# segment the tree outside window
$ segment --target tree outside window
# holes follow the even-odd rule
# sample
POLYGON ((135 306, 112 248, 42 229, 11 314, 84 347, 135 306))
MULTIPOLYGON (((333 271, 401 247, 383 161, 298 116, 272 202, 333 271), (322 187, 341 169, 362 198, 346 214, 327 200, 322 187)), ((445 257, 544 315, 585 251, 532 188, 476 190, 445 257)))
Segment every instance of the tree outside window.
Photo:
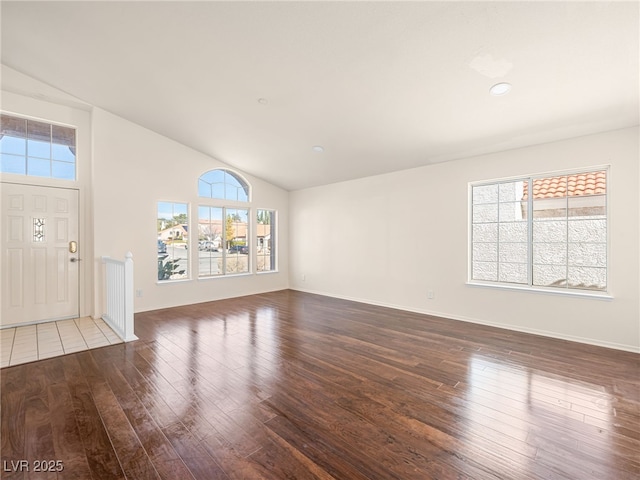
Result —
POLYGON ((157 244, 158 266, 158 281, 167 281, 184 279, 188 278, 189 265, 188 244, 189 233, 188 214, 188 203, 158 202, 157 217, 157 244))

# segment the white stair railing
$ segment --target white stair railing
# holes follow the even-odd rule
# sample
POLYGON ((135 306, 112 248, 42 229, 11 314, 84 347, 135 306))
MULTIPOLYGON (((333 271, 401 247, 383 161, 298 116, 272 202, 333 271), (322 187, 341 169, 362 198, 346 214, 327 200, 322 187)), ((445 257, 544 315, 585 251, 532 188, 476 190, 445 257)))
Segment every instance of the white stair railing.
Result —
POLYGON ((134 292, 133 269, 133 256, 131 252, 127 252, 124 261, 117 260, 107 256, 103 256, 102 260, 105 265, 105 285, 106 289, 105 302, 105 307, 106 311, 101 318, 126 342, 139 339, 134 333, 134 292))

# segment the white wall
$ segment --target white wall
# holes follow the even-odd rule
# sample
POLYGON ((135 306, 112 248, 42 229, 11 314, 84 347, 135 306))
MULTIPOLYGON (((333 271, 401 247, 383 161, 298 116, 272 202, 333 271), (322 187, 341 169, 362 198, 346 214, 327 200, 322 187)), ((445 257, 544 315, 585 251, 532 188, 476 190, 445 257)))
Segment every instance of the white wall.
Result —
POLYGON ((472 158, 293 192, 290 196, 290 282, 291 288, 486 324, 640 352, 640 244, 639 221, 640 201, 638 127, 472 158), (466 285, 468 265, 468 182, 610 164, 610 235, 609 284, 613 300, 574 297, 466 285), (427 299, 427 290, 434 291, 434 299, 427 299))
MULTIPOLYGON (((95 108, 92 116, 93 136, 93 179, 95 256, 96 270, 100 272, 100 258, 104 255, 123 259, 127 251, 132 251, 134 260, 135 290, 142 290, 142 296, 135 299, 135 312, 202 302, 288 288, 288 192, 239 171, 252 187, 252 207, 278 210, 278 272, 214 278, 199 280, 191 267, 191 281, 157 283, 157 240, 156 222, 158 201, 170 201, 190 204, 190 219, 194 221, 198 205, 197 182, 200 175, 206 171, 227 165, 103 110, 95 108)), ((95 289, 97 314, 101 313, 102 276, 97 275, 95 289)))

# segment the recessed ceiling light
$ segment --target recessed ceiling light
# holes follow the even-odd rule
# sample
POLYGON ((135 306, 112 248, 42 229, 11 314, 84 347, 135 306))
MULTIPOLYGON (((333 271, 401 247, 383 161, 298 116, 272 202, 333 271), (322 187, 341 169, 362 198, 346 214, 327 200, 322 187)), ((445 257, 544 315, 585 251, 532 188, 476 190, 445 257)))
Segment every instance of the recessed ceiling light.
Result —
POLYGON ((494 96, 501 96, 506 94, 510 91, 512 87, 511 84, 504 82, 506 83, 500 83, 493 85, 490 89, 490 94, 494 96))
POLYGON ((322 146, 318 145, 312 147, 312 150, 317 153, 320 153, 324 152, 324 148, 322 146))
POLYGON ((269 101, 265 98, 259 98, 258 101, 258 103, 262 105, 266 105, 268 102, 269 101))

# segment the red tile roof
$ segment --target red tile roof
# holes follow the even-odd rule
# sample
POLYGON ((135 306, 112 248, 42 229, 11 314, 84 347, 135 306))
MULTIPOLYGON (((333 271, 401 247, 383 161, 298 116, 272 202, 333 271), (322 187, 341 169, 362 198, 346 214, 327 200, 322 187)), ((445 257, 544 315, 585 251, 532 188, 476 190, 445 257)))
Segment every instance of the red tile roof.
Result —
MULTIPOLYGON (((542 178, 533 180, 533 199, 560 198, 568 196, 576 196, 597 195, 606 193, 606 171, 600 171, 574 175, 542 178)), ((523 200, 527 199, 528 195, 528 182, 525 182, 524 189, 523 200)))

